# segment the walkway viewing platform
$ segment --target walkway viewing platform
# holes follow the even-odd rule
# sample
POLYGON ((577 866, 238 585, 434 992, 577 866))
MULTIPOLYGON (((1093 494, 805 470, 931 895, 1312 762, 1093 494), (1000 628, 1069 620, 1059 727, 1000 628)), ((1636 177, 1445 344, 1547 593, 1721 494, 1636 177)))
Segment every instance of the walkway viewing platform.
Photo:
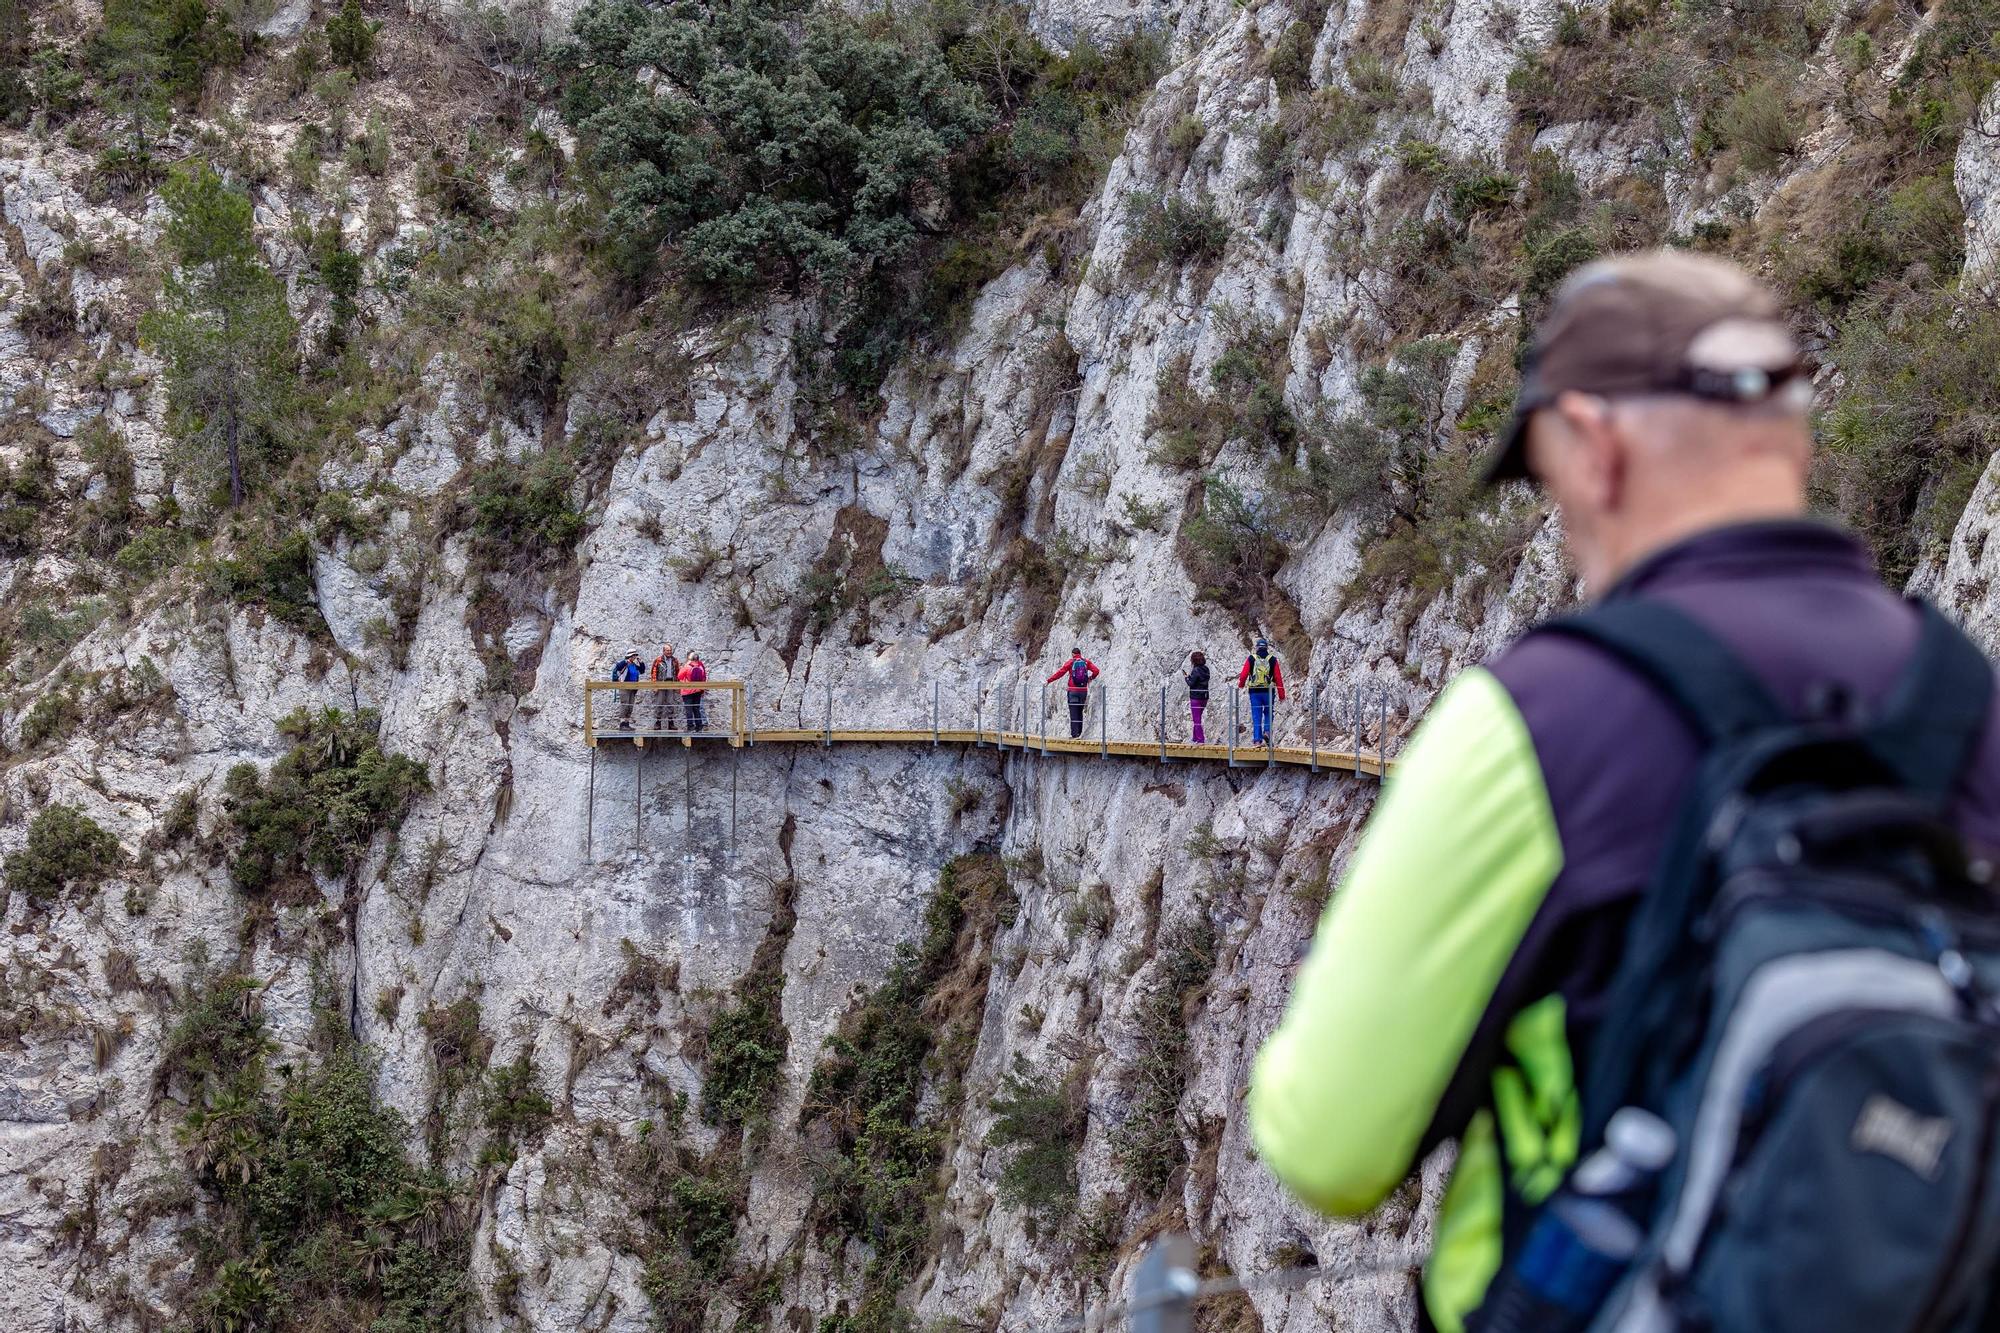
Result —
POLYGON ((764 745, 845 745, 967 746, 1036 755, 1066 755, 1155 762, 1210 762, 1235 767, 1294 767, 1383 778, 1395 765, 1387 753, 1387 696, 1358 689, 1342 693, 1342 707, 1323 713, 1318 688, 1304 685, 1305 703, 1279 704, 1270 737, 1262 744, 1249 740, 1248 709, 1233 686, 1216 689, 1209 707, 1208 728, 1221 738, 1197 743, 1189 736, 1184 693, 1176 700, 1170 687, 1159 687, 1142 735, 1111 735, 1106 688, 1101 681, 1092 687, 1082 736, 1071 737, 1065 688, 1026 684, 983 691, 970 705, 971 717, 946 717, 941 683, 913 695, 929 715, 914 726, 851 725, 837 714, 837 694, 828 686, 819 727, 773 726, 757 722, 752 682, 712 679, 694 690, 684 682, 585 682, 582 719, 583 743, 594 750, 613 742, 641 749, 698 742, 740 749, 764 745))

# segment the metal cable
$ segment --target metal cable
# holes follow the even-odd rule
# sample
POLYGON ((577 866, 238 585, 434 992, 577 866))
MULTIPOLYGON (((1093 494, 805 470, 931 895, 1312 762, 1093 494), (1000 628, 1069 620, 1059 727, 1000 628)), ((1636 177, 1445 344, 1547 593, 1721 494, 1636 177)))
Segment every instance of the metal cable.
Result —
MULTIPOLYGON (((1094 1315, 1087 1313, 1037 1329, 1024 1329, 1020 1333, 1091 1333, 1130 1316, 1177 1303, 1190 1303, 1232 1293, 1300 1287, 1321 1279, 1348 1279, 1415 1272, 1421 1270, 1422 1258, 1405 1254, 1388 1260, 1340 1262, 1292 1267, 1244 1277, 1232 1275, 1199 1280, 1189 1289, 1170 1289, 1106 1306, 1094 1315)), ((1178 1270, 1190 1278, 1194 1274, 1178 1270)))

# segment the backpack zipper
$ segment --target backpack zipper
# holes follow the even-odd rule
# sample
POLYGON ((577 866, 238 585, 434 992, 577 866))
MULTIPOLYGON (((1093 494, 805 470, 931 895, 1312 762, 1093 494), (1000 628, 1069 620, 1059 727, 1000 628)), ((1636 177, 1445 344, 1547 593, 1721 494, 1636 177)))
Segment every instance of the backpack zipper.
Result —
POLYGON ((1996 1128, 2000 1128, 2000 1058, 1989 1064, 1982 1090, 1982 1115, 1975 1146, 1977 1175, 1964 1208, 1955 1225, 1944 1262, 1938 1268, 1924 1307, 1912 1327, 1913 1333, 1940 1333, 1957 1312, 1944 1307, 1983 1215, 1992 1182, 1992 1159, 1996 1144, 1996 1128))

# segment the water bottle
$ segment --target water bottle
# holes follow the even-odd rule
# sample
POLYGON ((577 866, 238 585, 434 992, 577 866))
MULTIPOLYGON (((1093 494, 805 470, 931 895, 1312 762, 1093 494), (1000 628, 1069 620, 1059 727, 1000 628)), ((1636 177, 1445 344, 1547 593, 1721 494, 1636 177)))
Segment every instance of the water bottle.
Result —
POLYGON ((1562 1189, 1542 1209, 1512 1263, 1496 1279, 1472 1327, 1479 1333, 1582 1333, 1637 1254, 1646 1236, 1637 1215, 1663 1169, 1672 1161, 1677 1144, 1673 1129, 1657 1116, 1634 1106, 1619 1109, 1607 1123, 1604 1146, 1578 1165, 1562 1189))

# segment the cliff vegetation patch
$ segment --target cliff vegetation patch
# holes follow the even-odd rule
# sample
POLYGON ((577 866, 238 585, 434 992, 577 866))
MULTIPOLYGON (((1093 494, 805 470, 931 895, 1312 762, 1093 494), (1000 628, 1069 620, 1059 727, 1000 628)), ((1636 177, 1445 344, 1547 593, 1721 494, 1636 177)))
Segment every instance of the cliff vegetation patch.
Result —
POLYGON ((408 1126, 374 1100, 371 1068, 338 1021, 325 1014, 314 1037, 318 1052, 306 1066, 271 1067, 256 981, 245 974, 198 969, 180 999, 160 1069, 160 1088, 188 1108, 176 1134, 205 1207, 183 1234, 191 1269, 178 1294, 179 1322, 190 1329, 371 1328, 399 1333, 444 1333, 462 1326, 472 1303, 466 1276, 470 1225, 459 1189, 438 1174, 413 1164, 405 1154, 408 1126))
POLYGON ((982 853, 955 859, 941 871, 919 944, 903 946, 884 980, 832 1035, 808 1085, 799 1127, 806 1144, 813 1186, 813 1220, 824 1242, 838 1254, 850 1239, 861 1242, 868 1257, 858 1278, 858 1296, 825 1326, 825 1333, 892 1333, 907 1326, 910 1316, 898 1300, 933 1246, 932 1231, 943 1194, 938 1172, 963 1107, 963 1078, 978 1033, 995 935, 1015 918, 1016 896, 998 856, 982 853))
POLYGON ((343 877, 355 871, 377 833, 395 830, 418 795, 430 788, 424 766, 407 757, 382 751, 378 739, 379 719, 370 709, 353 715, 329 709, 295 712, 279 722, 279 734, 292 742, 292 750, 264 775, 248 762, 231 768, 224 783, 224 801, 232 842, 230 869, 232 882, 245 893, 262 894, 314 871, 343 877))

